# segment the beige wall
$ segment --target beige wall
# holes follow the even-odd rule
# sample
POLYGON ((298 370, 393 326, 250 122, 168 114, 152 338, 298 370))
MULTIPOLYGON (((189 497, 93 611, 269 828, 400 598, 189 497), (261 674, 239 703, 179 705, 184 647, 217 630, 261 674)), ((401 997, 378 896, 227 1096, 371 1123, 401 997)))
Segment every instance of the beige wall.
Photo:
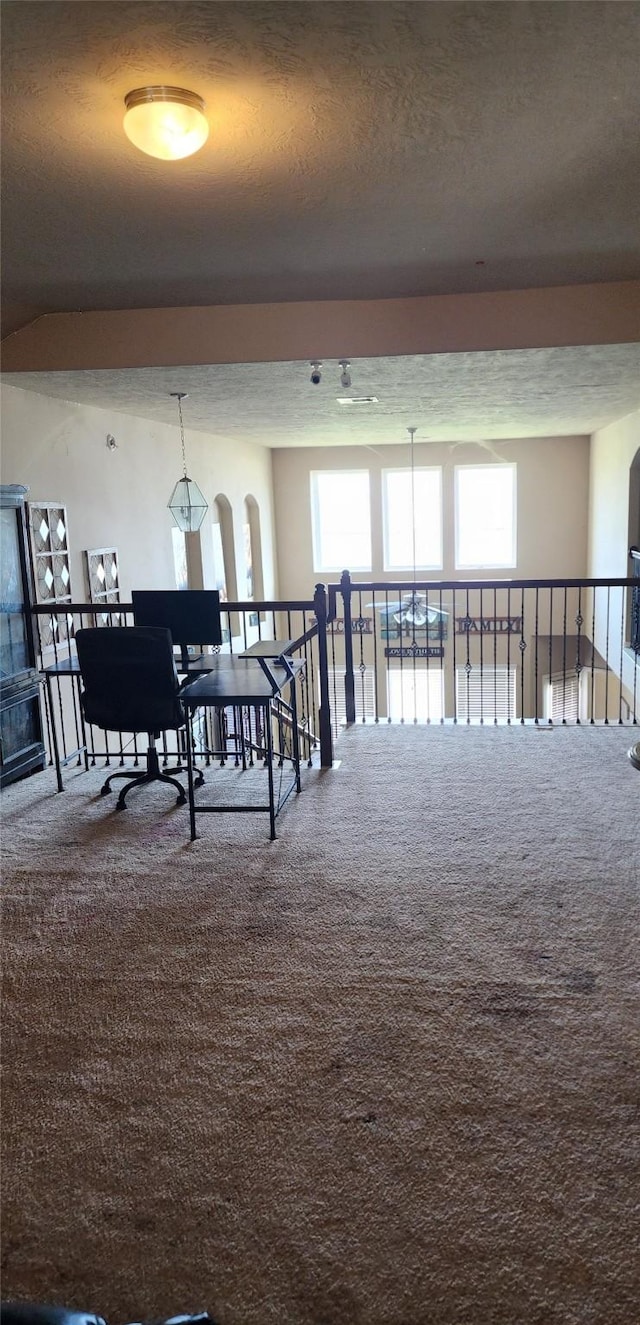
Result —
POLYGON ((47 314, 5 339, 2 347, 4 372, 219 363, 265 362, 335 357, 337 344, 348 345, 351 359, 393 355, 636 342, 640 337, 640 281, 628 281, 547 288, 378 300, 308 302, 47 314))
POLYGON ((640 410, 593 434, 591 441, 590 462, 589 572, 594 577, 628 575, 629 503, 629 471, 634 458, 640 447, 640 410))
MULTIPOLYGON (((596 577, 623 577, 631 574, 628 556, 629 540, 640 532, 640 512, 636 512, 636 530, 629 529, 629 500, 630 468, 640 448, 640 410, 595 433, 591 439, 590 462, 589 547, 589 575, 596 577)), ((610 619, 614 624, 610 632, 609 651, 612 665, 617 672, 620 667, 619 627, 623 590, 611 590, 610 619)), ((622 684, 629 696, 640 692, 639 668, 628 651, 622 657, 622 684)), ((604 655, 607 646, 605 625, 603 622, 594 642, 604 655)))
MULTIPOLYGON (((443 465, 444 567, 430 578, 470 578, 469 573, 455 572, 453 499, 454 467, 459 464, 477 464, 499 460, 517 463, 518 519, 518 563, 516 569, 496 572, 496 578, 583 577, 587 571, 589 438, 580 436, 495 442, 490 444, 439 445, 415 443, 415 465, 443 465)), ((284 449, 273 451, 275 511, 280 590, 284 597, 304 595, 315 582, 338 578, 313 571, 310 501, 310 472, 321 469, 370 469, 371 478, 373 573, 353 578, 366 579, 393 579, 383 573, 381 469, 408 466, 409 457, 406 445, 374 448, 284 449)), ((491 571, 482 571, 482 577, 491 578, 491 571)))
MULTIPOLYGON (((182 469, 179 428, 150 422, 119 413, 73 404, 3 385, 0 393, 2 429, 2 482, 27 484, 32 500, 57 500, 67 506, 71 549, 72 592, 75 600, 86 601, 82 550, 111 545, 118 547, 123 598, 128 599, 132 588, 170 588, 175 586, 171 528, 173 523, 166 504, 182 469), (108 432, 116 438, 118 448, 110 452, 105 443, 108 432)), ((244 502, 248 493, 256 499, 260 510, 265 595, 270 599, 276 592, 273 523, 271 452, 251 443, 223 444, 213 436, 186 431, 188 470, 201 487, 210 505, 217 494, 224 493, 232 506, 238 584, 245 585, 244 544, 244 502)), ((212 523, 210 510, 201 529, 204 587, 213 587, 212 523)))

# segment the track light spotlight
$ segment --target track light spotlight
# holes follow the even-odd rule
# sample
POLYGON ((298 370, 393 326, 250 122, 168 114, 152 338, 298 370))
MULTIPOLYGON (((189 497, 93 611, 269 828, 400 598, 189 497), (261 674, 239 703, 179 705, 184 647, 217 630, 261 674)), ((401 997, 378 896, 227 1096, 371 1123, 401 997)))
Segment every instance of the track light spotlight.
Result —
POLYGON ((341 360, 340 363, 341 372, 340 383, 342 388, 349 389, 351 388, 352 382, 350 371, 350 362, 346 360, 341 360))

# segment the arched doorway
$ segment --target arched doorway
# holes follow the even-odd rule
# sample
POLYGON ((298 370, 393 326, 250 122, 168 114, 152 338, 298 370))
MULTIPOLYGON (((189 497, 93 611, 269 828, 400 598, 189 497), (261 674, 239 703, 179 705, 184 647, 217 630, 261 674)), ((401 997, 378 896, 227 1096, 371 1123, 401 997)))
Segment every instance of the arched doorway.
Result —
POLYGON ((264 586, 259 506, 256 500, 252 495, 248 494, 245 499, 245 518, 244 529, 246 588, 246 595, 248 599, 260 601, 264 599, 264 586))

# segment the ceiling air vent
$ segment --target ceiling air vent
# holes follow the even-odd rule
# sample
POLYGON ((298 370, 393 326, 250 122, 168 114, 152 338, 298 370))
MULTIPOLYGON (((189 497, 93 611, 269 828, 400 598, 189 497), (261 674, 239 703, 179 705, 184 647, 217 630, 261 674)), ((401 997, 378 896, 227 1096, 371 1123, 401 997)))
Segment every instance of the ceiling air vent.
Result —
POLYGON ((366 405, 378 403, 378 398, 375 396, 362 396, 358 397, 338 397, 336 402, 342 405, 366 405))

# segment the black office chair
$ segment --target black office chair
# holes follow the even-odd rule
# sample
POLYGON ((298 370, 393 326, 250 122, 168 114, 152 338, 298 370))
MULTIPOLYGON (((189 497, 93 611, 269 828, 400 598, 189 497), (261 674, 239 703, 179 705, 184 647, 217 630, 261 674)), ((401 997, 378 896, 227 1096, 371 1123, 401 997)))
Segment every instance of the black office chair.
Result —
MULTIPOLYGON (((163 731, 186 728, 185 714, 179 695, 179 683, 174 660, 171 634, 168 629, 145 627, 104 627, 79 630, 75 635, 83 688, 81 702, 85 721, 106 731, 133 733, 147 732, 149 741, 145 771, 136 775, 124 770, 111 774, 101 788, 101 795, 109 794, 112 780, 123 778, 129 779, 119 795, 116 809, 126 809, 126 795, 133 786, 159 781, 173 785, 178 790, 177 805, 186 803, 186 793, 182 783, 170 774, 184 771, 181 765, 161 772, 155 741, 163 731)), ((195 785, 202 785, 203 777, 199 771, 195 785)))
MULTIPOLYGON (((105 1325, 104 1319, 92 1313, 56 1306, 6 1302, 0 1305, 0 1325, 105 1325)), ((163 1322, 157 1322, 156 1325, 216 1325, 214 1319, 207 1313, 199 1313, 195 1315, 183 1315, 173 1316, 163 1322)))
POLYGON ((640 742, 638 742, 630 748, 628 752, 628 757, 633 767, 639 771, 640 771, 640 742))

